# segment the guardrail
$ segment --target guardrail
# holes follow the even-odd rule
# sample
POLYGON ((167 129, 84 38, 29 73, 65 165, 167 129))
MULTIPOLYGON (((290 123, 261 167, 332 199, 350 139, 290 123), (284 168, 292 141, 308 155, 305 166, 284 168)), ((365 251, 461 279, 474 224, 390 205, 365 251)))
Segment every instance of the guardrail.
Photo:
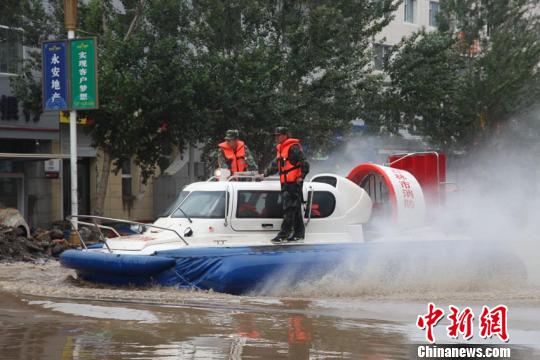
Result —
POLYGON ((99 220, 104 220, 116 222, 123 223, 138 225, 151 228, 156 228, 162 230, 173 232, 185 245, 189 246, 189 243, 176 231, 172 229, 159 226, 151 224, 144 223, 128 220, 122 219, 118 219, 106 217, 93 215, 79 215, 75 218, 71 217, 73 216, 68 216, 67 219, 71 224, 72 230, 76 232, 84 248, 87 249, 87 247, 78 230, 78 227, 74 224, 79 224, 91 226, 94 226, 97 230, 99 234, 99 240, 104 243, 108 251, 112 252, 107 243, 105 237, 101 231, 101 229, 105 229, 113 231, 117 236, 121 236, 120 235, 117 230, 109 226, 100 224, 97 221, 89 222, 79 220, 79 218, 99 220))
POLYGON ((279 176, 273 176, 273 175, 265 177, 257 172, 253 171, 239 172, 225 177, 216 171, 216 175, 212 176, 207 180, 208 182, 217 181, 253 181, 251 182, 260 181, 275 181, 275 180, 279 181, 279 176))

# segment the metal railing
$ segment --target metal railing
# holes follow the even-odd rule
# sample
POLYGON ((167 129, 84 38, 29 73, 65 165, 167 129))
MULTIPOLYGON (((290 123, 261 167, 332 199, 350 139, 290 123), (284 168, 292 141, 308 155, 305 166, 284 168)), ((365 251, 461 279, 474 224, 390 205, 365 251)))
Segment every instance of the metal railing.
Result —
POLYGON ((172 229, 159 226, 152 224, 143 223, 129 220, 112 218, 100 216, 92 215, 79 215, 75 218, 71 217, 73 216, 68 216, 67 219, 70 223, 73 231, 75 231, 85 249, 88 249, 79 231, 77 226, 74 224, 80 224, 90 226, 94 226, 98 232, 99 236, 99 240, 104 243, 108 251, 112 252, 108 245, 105 237, 101 231, 101 229, 105 229, 113 231, 117 236, 121 236, 117 230, 112 227, 105 225, 100 224, 96 221, 91 222, 87 222, 79 220, 79 218, 113 221, 114 222, 130 224, 139 225, 144 227, 155 228, 162 230, 173 232, 185 245, 189 246, 189 244, 177 231, 172 229))
POLYGON ((208 182, 217 181, 253 181, 251 182, 260 181, 268 181, 270 180, 275 181, 279 181, 279 176, 271 176, 265 177, 261 174, 260 174, 255 171, 248 171, 244 172, 238 172, 232 175, 226 177, 224 180, 222 176, 216 175, 212 176, 207 180, 208 182))
MULTIPOLYGON (((311 180, 308 184, 308 197, 306 206, 309 206, 308 211, 308 216, 307 221, 305 225, 307 226, 310 222, 312 213, 313 201, 314 192, 311 180)), ((304 212, 305 214, 305 209, 304 212)))

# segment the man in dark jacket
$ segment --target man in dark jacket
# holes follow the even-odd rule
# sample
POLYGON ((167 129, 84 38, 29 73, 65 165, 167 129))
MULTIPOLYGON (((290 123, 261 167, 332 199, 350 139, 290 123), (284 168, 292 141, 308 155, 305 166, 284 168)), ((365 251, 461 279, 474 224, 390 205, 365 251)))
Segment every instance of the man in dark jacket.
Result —
POLYGON ((283 215, 283 222, 280 230, 276 237, 272 239, 273 242, 294 241, 299 241, 304 239, 305 233, 305 229, 302 209, 303 195, 303 182, 306 176, 309 172, 309 164, 306 160, 299 140, 290 137, 289 130, 285 127, 278 127, 274 134, 276 138, 276 156, 263 175, 268 176, 277 172, 280 177, 282 195, 283 215))

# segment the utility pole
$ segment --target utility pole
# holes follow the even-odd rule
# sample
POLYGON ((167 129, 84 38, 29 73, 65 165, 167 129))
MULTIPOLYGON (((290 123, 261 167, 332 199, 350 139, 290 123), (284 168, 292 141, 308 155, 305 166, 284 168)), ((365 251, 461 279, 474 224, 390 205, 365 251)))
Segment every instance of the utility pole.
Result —
MULTIPOLYGON (((77 161, 77 129, 76 125, 77 117, 77 110, 71 110, 69 123, 70 129, 70 163, 71 177, 70 175, 71 183, 71 215, 74 220, 77 220, 78 214, 78 194, 77 161)), ((77 21, 77 0, 64 0, 65 26, 68 31, 68 39, 75 39, 75 32, 77 21)), ((76 229, 79 227, 75 221, 73 224, 76 229)))

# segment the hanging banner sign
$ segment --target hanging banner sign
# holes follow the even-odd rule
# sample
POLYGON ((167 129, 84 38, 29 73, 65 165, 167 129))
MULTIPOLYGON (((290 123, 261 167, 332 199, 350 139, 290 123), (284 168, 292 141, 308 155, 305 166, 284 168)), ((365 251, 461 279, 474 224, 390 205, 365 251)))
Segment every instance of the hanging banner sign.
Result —
POLYGON ((67 73, 67 41, 48 41, 42 43, 42 80, 43 78, 42 89, 43 111, 52 111, 65 110, 69 109, 67 73))
POLYGON ((73 110, 82 109, 96 109, 99 107, 98 96, 97 71, 97 63, 96 40, 95 38, 70 39, 71 91, 71 104, 73 110))

